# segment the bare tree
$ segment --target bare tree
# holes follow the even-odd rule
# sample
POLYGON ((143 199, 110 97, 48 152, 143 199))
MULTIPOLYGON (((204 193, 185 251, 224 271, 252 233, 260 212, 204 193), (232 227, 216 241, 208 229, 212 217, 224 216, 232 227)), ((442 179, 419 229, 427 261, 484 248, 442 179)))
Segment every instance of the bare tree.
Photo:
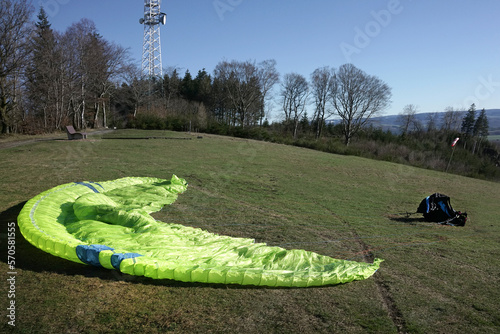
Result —
MULTIPOLYGON (((178 74, 179 68, 175 67, 169 67, 165 72, 163 80, 163 87, 165 102, 165 109, 169 110, 171 101, 179 96, 180 96, 180 90, 181 80, 178 74)), ((138 72, 141 70, 137 68, 138 72)), ((139 77, 138 75, 135 77, 139 77)))
POLYGON ((457 131, 457 133, 460 129, 461 122, 462 118, 462 112, 456 111, 451 107, 447 107, 445 110, 443 117, 443 122, 441 128, 442 130, 449 131, 457 131))
POLYGON ((241 127, 258 123, 259 113, 262 109, 260 105, 262 99, 262 95, 259 78, 259 71, 254 62, 248 61, 243 62, 235 61, 228 62, 223 60, 216 67, 214 71, 214 77, 218 79, 223 86, 225 95, 229 104, 234 111, 236 119, 241 127))
POLYGON ((100 108, 102 108, 102 125, 107 128, 107 122, 106 107, 109 103, 110 97, 112 90, 115 86, 115 80, 125 72, 127 68, 128 55, 128 51, 119 45, 109 42, 101 37, 99 36, 94 38, 93 42, 97 51, 95 55, 94 66, 97 70, 94 81, 96 86, 95 85, 96 99, 95 106, 94 126, 98 125, 100 108))
POLYGON ((106 69, 106 64, 102 62, 102 46, 98 43, 99 36, 94 22, 88 19, 83 19, 78 22, 73 24, 67 29, 65 34, 66 48, 70 47, 73 51, 70 55, 71 59, 70 63, 71 67, 68 70, 74 81, 72 98, 75 106, 74 110, 76 114, 73 124, 79 128, 87 128, 87 114, 93 101, 95 109, 96 96, 99 85, 99 77, 106 69))
POLYGON ((289 73, 284 76, 281 92, 283 110, 285 114, 285 123, 288 125, 293 124, 293 137, 297 139, 297 131, 298 125, 307 104, 309 93, 309 85, 304 76, 296 73, 289 73))
POLYGON ((262 126, 262 121, 265 116, 265 112, 266 100, 269 96, 269 93, 273 86, 279 82, 279 74, 276 68, 276 60, 272 59, 263 61, 258 64, 258 74, 259 82, 261 93, 261 110, 259 120, 262 126))
POLYGON ((78 47, 78 30, 74 23, 63 33, 59 34, 58 40, 59 42, 62 55, 62 63, 61 65, 64 91, 66 116, 71 124, 77 128, 81 128, 82 126, 81 110, 82 104, 81 93, 83 89, 82 84, 83 79, 80 68, 81 61, 80 58, 80 51, 78 47))
POLYGON ((438 113, 434 112, 435 113, 428 113, 427 116, 427 132, 433 132, 437 129, 436 122, 436 121, 438 117, 438 113))
POLYGON ((401 126, 402 130, 402 134, 403 136, 407 134, 411 129, 412 125, 414 128, 419 125, 417 125, 416 113, 418 112, 418 107, 412 104, 409 104, 404 107, 402 112, 398 115, 398 122, 401 126))
POLYGON ((345 146, 349 145, 351 139, 368 121, 373 115, 385 109, 390 104, 391 90, 388 85, 378 78, 367 74, 363 71, 350 64, 344 64, 338 70, 335 75, 335 83, 332 88, 330 96, 335 110, 338 115, 341 119, 345 146))
POLYGON ((14 114, 19 97, 17 95, 19 88, 19 77, 29 55, 28 38, 30 31, 30 18, 33 12, 33 8, 27 0, 0 0, 0 127, 2 133, 9 133, 14 125, 12 120, 15 116, 14 114))
POLYGON ((313 97, 315 101, 315 113, 313 119, 316 123, 316 138, 320 138, 325 118, 330 116, 331 114, 327 107, 328 97, 332 89, 335 84, 334 80, 335 76, 335 70, 328 67, 317 68, 312 74, 311 77, 311 89, 313 97))
MULTIPOLYGON (((131 91, 131 95, 130 97, 133 104, 133 117, 136 117, 140 107, 146 103, 146 98, 151 91, 151 80, 144 75, 141 69, 135 64, 128 64, 124 69, 122 75, 124 79, 125 83, 131 91)), ((175 93, 170 93, 169 87, 164 87, 167 91, 167 96, 168 100, 166 102, 168 109, 170 101, 170 95, 173 95, 175 93)), ((169 83, 169 79, 164 79, 163 83, 165 85, 169 83)), ((175 78, 180 81, 175 70, 174 69, 175 78)), ((175 94, 179 93, 176 89, 175 94)), ((166 73, 164 78, 168 76, 166 73)), ((178 82, 176 88, 178 90, 178 82)))

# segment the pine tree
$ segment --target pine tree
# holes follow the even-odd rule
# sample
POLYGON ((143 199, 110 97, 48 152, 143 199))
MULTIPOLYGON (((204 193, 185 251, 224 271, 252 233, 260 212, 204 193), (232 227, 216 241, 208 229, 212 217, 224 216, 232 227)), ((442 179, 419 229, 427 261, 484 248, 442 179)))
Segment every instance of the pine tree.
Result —
POLYGON ((473 133, 474 136, 478 136, 481 138, 485 138, 488 136, 489 130, 489 124, 485 109, 483 108, 474 124, 473 133))
POLYGON ((308 118, 307 112, 305 112, 302 117, 300 121, 300 127, 303 133, 306 133, 310 131, 310 122, 308 118))
POLYGON ((204 103, 205 105, 209 105, 209 100, 211 91, 211 87, 212 81, 210 76, 205 69, 198 71, 197 77, 193 80, 194 90, 194 97, 196 101, 204 103))
POLYGON ((466 145, 468 139, 473 136, 475 121, 476 108, 475 104, 472 104, 469 109, 466 115, 463 119, 462 121, 461 130, 464 136, 464 147, 465 149, 466 145))
POLYGON ((187 100, 191 101, 195 99, 196 94, 193 80, 189 70, 186 70, 184 77, 181 82, 180 91, 182 97, 187 100))
POLYGON ((34 37, 31 44, 32 52, 30 65, 27 69, 29 99, 33 102, 32 109, 36 117, 42 120, 43 127, 47 130, 53 130, 59 126, 60 110, 57 110, 57 96, 54 95, 56 90, 54 86, 57 81, 57 71, 58 67, 55 54, 56 44, 54 33, 51 28, 47 15, 42 6, 37 17, 39 21, 35 23, 36 28, 34 37))
POLYGON ((479 152, 479 148, 483 141, 487 138, 489 130, 489 126, 487 117, 485 109, 483 108, 474 125, 473 131, 474 141, 474 145, 472 153, 474 154, 476 150, 476 148, 479 152))
POLYGON ((475 104, 472 104, 462 122, 461 131, 467 136, 473 135, 473 131, 475 123, 475 119, 476 109, 475 104))
POLYGON ((48 20, 48 17, 42 5, 39 12, 39 13, 37 16, 37 17, 39 21, 35 23, 35 25, 39 32, 41 32, 46 31, 50 29, 51 25, 48 20))

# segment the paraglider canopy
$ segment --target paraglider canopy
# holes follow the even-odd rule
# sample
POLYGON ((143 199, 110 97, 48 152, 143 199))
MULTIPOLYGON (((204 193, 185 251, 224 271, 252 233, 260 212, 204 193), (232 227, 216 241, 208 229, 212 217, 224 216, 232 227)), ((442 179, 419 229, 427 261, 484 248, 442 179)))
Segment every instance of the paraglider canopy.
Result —
POLYGON ((30 243, 49 253, 72 261, 119 271, 126 274, 162 279, 170 279, 187 282, 249 285, 279 287, 306 287, 339 284, 368 278, 378 270, 382 259, 374 259, 373 264, 339 259, 300 249, 286 249, 255 242, 252 238, 237 238, 215 234, 199 229, 179 224, 161 222, 153 218, 150 213, 159 211, 164 206, 174 203, 178 195, 187 189, 187 181, 174 175, 170 180, 144 177, 131 177, 101 182, 75 182, 58 186, 42 193, 27 202, 17 219, 21 233, 30 243))

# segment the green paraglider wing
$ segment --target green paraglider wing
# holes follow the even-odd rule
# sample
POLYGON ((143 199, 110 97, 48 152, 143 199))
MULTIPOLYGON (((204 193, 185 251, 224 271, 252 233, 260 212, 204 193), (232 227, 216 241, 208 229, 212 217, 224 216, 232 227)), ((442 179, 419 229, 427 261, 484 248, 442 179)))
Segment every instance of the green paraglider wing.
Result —
POLYGON ((266 286, 304 287, 336 284, 365 279, 374 274, 383 260, 377 258, 373 264, 336 259, 308 251, 269 246, 263 243, 257 243, 252 239, 217 235, 200 229, 157 221, 149 215, 176 201, 177 195, 187 189, 186 181, 173 175, 170 180, 132 177, 103 182, 78 182, 61 185, 40 194, 27 202, 17 219, 22 234, 33 245, 49 253, 72 261, 119 270, 123 273, 161 279, 170 279, 188 282, 235 284, 266 286))

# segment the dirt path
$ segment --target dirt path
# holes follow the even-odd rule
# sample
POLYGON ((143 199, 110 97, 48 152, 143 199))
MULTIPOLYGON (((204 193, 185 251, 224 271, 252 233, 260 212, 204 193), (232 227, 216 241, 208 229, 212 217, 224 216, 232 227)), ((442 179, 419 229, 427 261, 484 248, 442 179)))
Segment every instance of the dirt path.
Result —
MULTIPOLYGON (((378 273, 373 276, 373 278, 384 307, 394 324, 397 329, 398 333, 406 333, 406 322, 391 293, 390 288, 386 283, 383 278, 382 273, 378 273)), ((344 224, 350 228, 351 232, 358 243, 363 252, 363 256, 366 262, 371 263, 375 258, 375 257, 371 250, 371 247, 367 244, 364 241, 350 224, 346 219, 342 219, 344 224)))
MULTIPOLYGON (((15 147, 22 146, 44 141, 49 141, 62 140, 60 141, 68 140, 66 134, 61 134, 59 135, 55 135, 52 137, 44 137, 29 139, 18 140, 10 141, 0 142, 0 150, 15 147)), ((101 129, 103 130, 98 130, 86 133, 88 137, 96 135, 100 135, 108 133, 115 130, 109 129, 101 129)))
MULTIPOLYGON (((407 325, 402 313, 393 297, 389 287, 385 281, 382 272, 378 272, 372 276, 378 291, 379 297, 381 299, 383 307, 396 328, 398 333, 407 333, 407 325)), ((375 258, 370 246, 363 240, 352 226, 349 221, 326 208, 334 216, 342 221, 344 225, 348 228, 354 239, 358 244, 362 252, 365 262, 372 263, 375 258)))

